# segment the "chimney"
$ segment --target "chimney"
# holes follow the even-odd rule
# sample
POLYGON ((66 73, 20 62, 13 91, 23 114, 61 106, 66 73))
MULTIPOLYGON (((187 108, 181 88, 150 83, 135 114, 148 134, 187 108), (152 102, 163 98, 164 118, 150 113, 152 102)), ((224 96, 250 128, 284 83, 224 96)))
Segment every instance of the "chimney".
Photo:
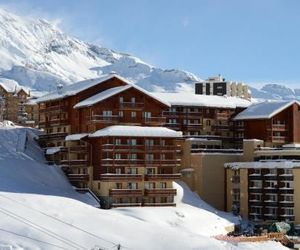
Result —
POLYGON ((57 92, 58 94, 62 94, 63 90, 63 86, 64 88, 63 84, 59 83, 57 85, 57 92))

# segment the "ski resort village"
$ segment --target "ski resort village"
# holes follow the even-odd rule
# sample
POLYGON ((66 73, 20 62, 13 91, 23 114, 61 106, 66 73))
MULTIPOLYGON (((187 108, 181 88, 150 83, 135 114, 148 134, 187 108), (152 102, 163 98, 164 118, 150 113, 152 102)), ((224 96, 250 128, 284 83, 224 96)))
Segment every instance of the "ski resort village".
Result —
POLYGON ((261 91, 259 96, 247 83, 216 75, 203 80, 189 72, 177 70, 165 70, 152 66, 133 56, 81 41, 65 34, 48 21, 15 15, 5 9, 0 9, 0 250, 50 250, 55 249, 76 250, 178 250, 201 249, 205 250, 226 249, 243 250, 282 249, 300 249, 300 106, 296 90, 293 97, 283 98, 261 91))

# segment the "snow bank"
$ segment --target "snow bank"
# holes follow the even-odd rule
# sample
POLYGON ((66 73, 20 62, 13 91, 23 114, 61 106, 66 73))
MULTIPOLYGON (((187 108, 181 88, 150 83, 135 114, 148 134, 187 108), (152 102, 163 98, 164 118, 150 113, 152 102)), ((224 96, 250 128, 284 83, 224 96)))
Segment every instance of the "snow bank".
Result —
POLYGON ((180 182, 174 184, 178 194, 176 198, 177 207, 165 207, 123 208, 103 210, 88 205, 84 197, 74 191, 58 168, 44 164, 45 160, 41 150, 35 142, 35 130, 22 128, 1 128, 0 133, 0 233, 0 248, 45 250, 68 249, 116 249, 119 245, 121 249, 152 250, 159 250, 170 249, 174 250, 191 249, 203 249, 207 250, 224 249, 282 249, 278 243, 248 244, 243 244, 235 246, 209 237, 216 234, 225 233, 224 227, 230 225, 237 220, 229 214, 217 211, 208 205, 188 189, 186 185, 180 182), (17 152, 18 136, 23 133, 27 133, 25 144, 22 151, 17 152))

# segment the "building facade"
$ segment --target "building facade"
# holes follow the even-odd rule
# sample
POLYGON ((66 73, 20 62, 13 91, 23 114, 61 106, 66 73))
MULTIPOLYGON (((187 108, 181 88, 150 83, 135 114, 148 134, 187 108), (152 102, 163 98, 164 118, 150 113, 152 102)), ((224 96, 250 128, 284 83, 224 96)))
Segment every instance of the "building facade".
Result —
POLYGON ((27 119, 27 115, 25 105, 30 95, 28 91, 24 89, 19 87, 15 87, 11 88, 3 83, 0 83, 0 119, 3 120, 7 120, 20 124, 24 124, 27 119))
POLYGON ((39 125, 45 130, 46 134, 40 137, 41 144, 46 148, 50 158, 62 167, 72 184, 80 188, 90 188, 101 198, 102 206, 106 208, 120 206, 143 205, 151 206, 174 205, 174 197, 176 190, 172 188, 172 181, 179 178, 181 174, 174 174, 175 169, 180 162, 178 155, 180 149, 177 144, 177 139, 181 137, 181 133, 162 127, 167 119, 161 115, 170 105, 166 102, 154 96, 150 93, 130 83, 126 80, 116 75, 111 75, 100 78, 77 83, 71 85, 38 99, 39 107, 39 125))
POLYGON ((300 162, 299 145, 295 144, 287 145, 281 148, 276 148, 264 147, 264 142, 260 140, 246 140, 244 150, 244 162, 234 162, 225 164, 226 188, 226 199, 227 211, 232 211, 253 222, 259 225, 268 225, 277 221, 284 221, 293 223, 299 228, 300 222, 300 188, 299 184, 300 178, 300 162))
POLYGON ((227 81, 220 75, 217 76, 208 78, 206 81, 202 82, 196 83, 195 88, 195 94, 207 95, 228 96, 233 96, 243 98, 249 100, 251 99, 251 94, 249 89, 247 85, 241 82, 231 81, 227 81))
POLYGON ((299 127, 300 121, 300 103, 296 101, 268 101, 253 105, 237 115, 233 120, 243 122, 244 126, 244 139, 260 139, 264 141, 267 146, 276 147, 286 144, 291 143, 300 143, 300 131, 299 127))

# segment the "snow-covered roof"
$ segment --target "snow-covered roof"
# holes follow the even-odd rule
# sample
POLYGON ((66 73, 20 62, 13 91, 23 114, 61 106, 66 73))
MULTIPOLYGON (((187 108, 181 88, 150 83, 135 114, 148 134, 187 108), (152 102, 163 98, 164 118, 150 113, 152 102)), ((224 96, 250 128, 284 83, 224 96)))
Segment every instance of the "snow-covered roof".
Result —
POLYGON ((164 127, 153 127, 131 126, 126 126, 117 125, 113 126, 110 126, 103 129, 97 131, 90 135, 88 136, 91 137, 95 137, 114 136, 122 136, 143 137, 182 137, 182 132, 178 132, 164 127))
POLYGON ((88 133, 80 133, 78 134, 71 134, 66 136, 65 139, 67 141, 74 141, 79 140, 89 135, 88 133))
POLYGON ((300 168, 300 161, 283 160, 280 160, 276 161, 267 161, 247 162, 237 162, 225 163, 224 166, 225 168, 238 169, 245 168, 243 169, 256 168, 260 169, 285 168, 300 168))
POLYGON ((176 106, 190 106, 207 107, 226 108, 230 108, 234 109, 238 107, 239 107, 245 108, 251 105, 251 102, 245 99, 244 99, 237 97, 218 96, 212 95, 200 95, 192 93, 182 92, 177 93, 155 92, 152 94, 168 102, 172 105, 176 106))
POLYGON ((51 147, 46 149, 46 155, 52 155, 59 152, 61 149, 60 145, 59 147, 51 147))
POLYGON ((235 120, 243 120, 262 119, 269 119, 271 118, 282 111, 290 106, 295 103, 300 104, 298 101, 294 100, 290 101, 267 101, 259 103, 254 104, 249 107, 245 110, 238 114, 234 119, 235 120))
POLYGON ((95 95, 80 102, 75 105, 74 108, 80 108, 84 107, 91 106, 108 98, 126 90, 132 87, 132 85, 124 85, 126 86, 121 86, 108 89, 95 95))
POLYGON ((131 84, 130 83, 130 81, 118 75, 114 74, 110 74, 99 78, 94 79, 90 79, 74 83, 63 87, 60 94, 58 91, 54 91, 39 98, 38 97, 38 102, 43 102, 52 100, 61 99, 66 97, 75 95, 89 88, 113 78, 117 78, 125 83, 131 84))
POLYGON ((167 102, 161 99, 154 96, 149 92, 141 88, 134 84, 128 84, 128 85, 111 88, 99 93, 80 102, 75 105, 74 108, 80 108, 94 105, 95 104, 113 96, 126 90, 132 88, 134 88, 141 92, 146 94, 147 95, 168 106, 170 106, 171 105, 167 102))
POLYGON ((17 93, 22 90, 27 94, 29 94, 29 90, 23 86, 20 86, 16 81, 9 79, 4 78, 0 78, 0 85, 6 92, 11 93, 17 93))

